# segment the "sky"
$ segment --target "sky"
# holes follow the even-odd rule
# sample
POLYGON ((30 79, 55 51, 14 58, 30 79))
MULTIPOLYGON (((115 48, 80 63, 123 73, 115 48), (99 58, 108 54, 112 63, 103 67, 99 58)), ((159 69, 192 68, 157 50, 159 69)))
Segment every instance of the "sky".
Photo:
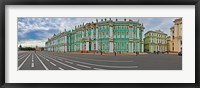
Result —
MULTIPOLYGON (((43 18, 24 17, 19 17, 18 20, 18 47, 20 44, 24 47, 35 47, 36 45, 40 47, 44 47, 47 40, 53 36, 53 34, 57 34, 64 31, 65 29, 67 30, 71 30, 75 28, 75 26, 93 22, 97 22, 96 21, 97 18, 99 22, 101 19, 105 20, 105 18, 106 17, 68 17, 62 18, 50 17, 46 18, 42 17, 43 18)), ((124 21, 125 18, 128 21, 130 19, 134 21, 138 21, 139 19, 139 23, 143 23, 144 28, 145 27, 144 31, 144 35, 147 31, 152 30, 160 30, 167 34, 168 35, 170 35, 170 30, 168 29, 174 25, 173 21, 177 18, 167 17, 162 17, 164 18, 158 17, 117 17, 108 17, 110 18, 106 18, 108 20, 111 18, 114 22, 117 18, 119 22, 120 21, 124 21)))

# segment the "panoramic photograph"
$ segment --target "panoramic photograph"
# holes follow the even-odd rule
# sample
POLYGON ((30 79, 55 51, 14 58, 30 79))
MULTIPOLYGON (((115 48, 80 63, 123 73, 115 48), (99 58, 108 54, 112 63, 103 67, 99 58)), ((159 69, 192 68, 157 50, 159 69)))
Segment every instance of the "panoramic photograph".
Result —
POLYGON ((17 17, 18 43, 18 56, 17 61, 18 65, 17 70, 182 70, 182 17, 17 17))

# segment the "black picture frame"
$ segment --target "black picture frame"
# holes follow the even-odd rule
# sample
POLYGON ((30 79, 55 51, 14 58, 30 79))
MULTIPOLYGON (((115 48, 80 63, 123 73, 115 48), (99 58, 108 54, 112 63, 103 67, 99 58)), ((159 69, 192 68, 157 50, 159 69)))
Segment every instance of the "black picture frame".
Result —
POLYGON ((111 88, 109 87, 118 88, 166 88, 200 88, 199 71, 199 54, 198 55, 199 49, 198 45, 200 41, 198 40, 200 37, 199 31, 200 29, 200 0, 114 0, 116 1, 110 0, 3 0, 0 2, 1 4, 0 8, 1 12, 0 21, 1 19, 0 28, 0 37, 1 35, 0 42, 0 87, 5 88, 55 88, 89 88, 111 88), (195 42, 196 40, 195 46, 196 50, 195 51, 195 83, 105 83, 107 84, 101 83, 91 83, 93 84, 87 83, 38 83, 5 83, 5 75, 6 77, 5 70, 5 21, 5 6, 8 5, 195 5, 195 42))

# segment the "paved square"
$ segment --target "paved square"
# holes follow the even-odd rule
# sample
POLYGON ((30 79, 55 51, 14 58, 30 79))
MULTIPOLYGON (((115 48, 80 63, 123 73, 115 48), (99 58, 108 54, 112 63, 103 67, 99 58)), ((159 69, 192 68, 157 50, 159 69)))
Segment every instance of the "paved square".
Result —
POLYGON ((151 54, 147 54, 135 56, 136 55, 124 55, 126 56, 118 55, 117 56, 111 55, 104 55, 84 54, 72 54, 66 53, 46 52, 36 52, 31 51, 27 52, 19 52, 18 55, 18 70, 182 70, 182 56, 167 54, 157 54, 159 55, 151 54))

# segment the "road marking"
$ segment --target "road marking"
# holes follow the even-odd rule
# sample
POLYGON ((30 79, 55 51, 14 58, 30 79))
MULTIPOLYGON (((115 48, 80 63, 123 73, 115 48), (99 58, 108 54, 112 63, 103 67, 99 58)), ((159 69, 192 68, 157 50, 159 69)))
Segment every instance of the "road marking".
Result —
POLYGON ((91 68, 91 67, 79 64, 76 65, 87 68, 91 68))
POLYGON ((73 62, 65 61, 66 62, 72 64, 73 64, 73 62))
POLYGON ((17 57, 20 58, 27 55, 28 54, 23 54, 19 56, 17 57))
POLYGON ((45 60, 50 61, 48 59, 45 60))
MULTIPOLYGON (((46 57, 47 57, 52 60, 63 65, 71 68, 77 70, 81 70, 79 69, 66 64, 56 60, 46 55, 44 56, 46 57)), ((43 56, 45 55, 41 55, 43 56)))
POLYGON ((83 62, 78 61, 69 59, 59 56, 55 55, 55 57, 64 58, 62 59, 68 60, 72 62, 75 62, 84 64, 96 66, 103 67, 116 68, 138 68, 138 66, 114 66, 102 65, 89 63, 83 62))
MULTIPOLYGON (((67 56, 68 57, 75 58, 79 59, 84 60, 97 61, 110 62, 127 62, 125 63, 130 62, 134 62, 132 61, 116 61, 104 60, 98 60, 85 58, 79 57, 67 56)), ((63 56, 62 54, 61 56, 63 56)))
POLYGON ((51 62, 50 63, 55 66, 57 65, 51 62))
POLYGON ((27 60, 30 55, 31 55, 30 53, 28 57, 27 55, 27 58, 22 62, 18 68, 18 71, 20 69, 27 60))
POLYGON ((63 68, 59 67, 57 67, 61 70, 65 70, 63 68))
POLYGON ((94 68, 96 70, 106 70, 106 69, 94 68))
POLYGON ((32 63, 32 67, 34 67, 34 63, 32 63))
POLYGON ((30 55, 28 54, 27 54, 22 57, 17 60, 19 61, 24 58, 24 57, 30 55))
POLYGON ((46 70, 49 70, 46 66, 40 59, 37 55, 38 54, 35 54, 38 59, 43 66, 46 70))
POLYGON ((32 63, 31 67, 35 67, 34 66, 33 54, 32 55, 32 63))

